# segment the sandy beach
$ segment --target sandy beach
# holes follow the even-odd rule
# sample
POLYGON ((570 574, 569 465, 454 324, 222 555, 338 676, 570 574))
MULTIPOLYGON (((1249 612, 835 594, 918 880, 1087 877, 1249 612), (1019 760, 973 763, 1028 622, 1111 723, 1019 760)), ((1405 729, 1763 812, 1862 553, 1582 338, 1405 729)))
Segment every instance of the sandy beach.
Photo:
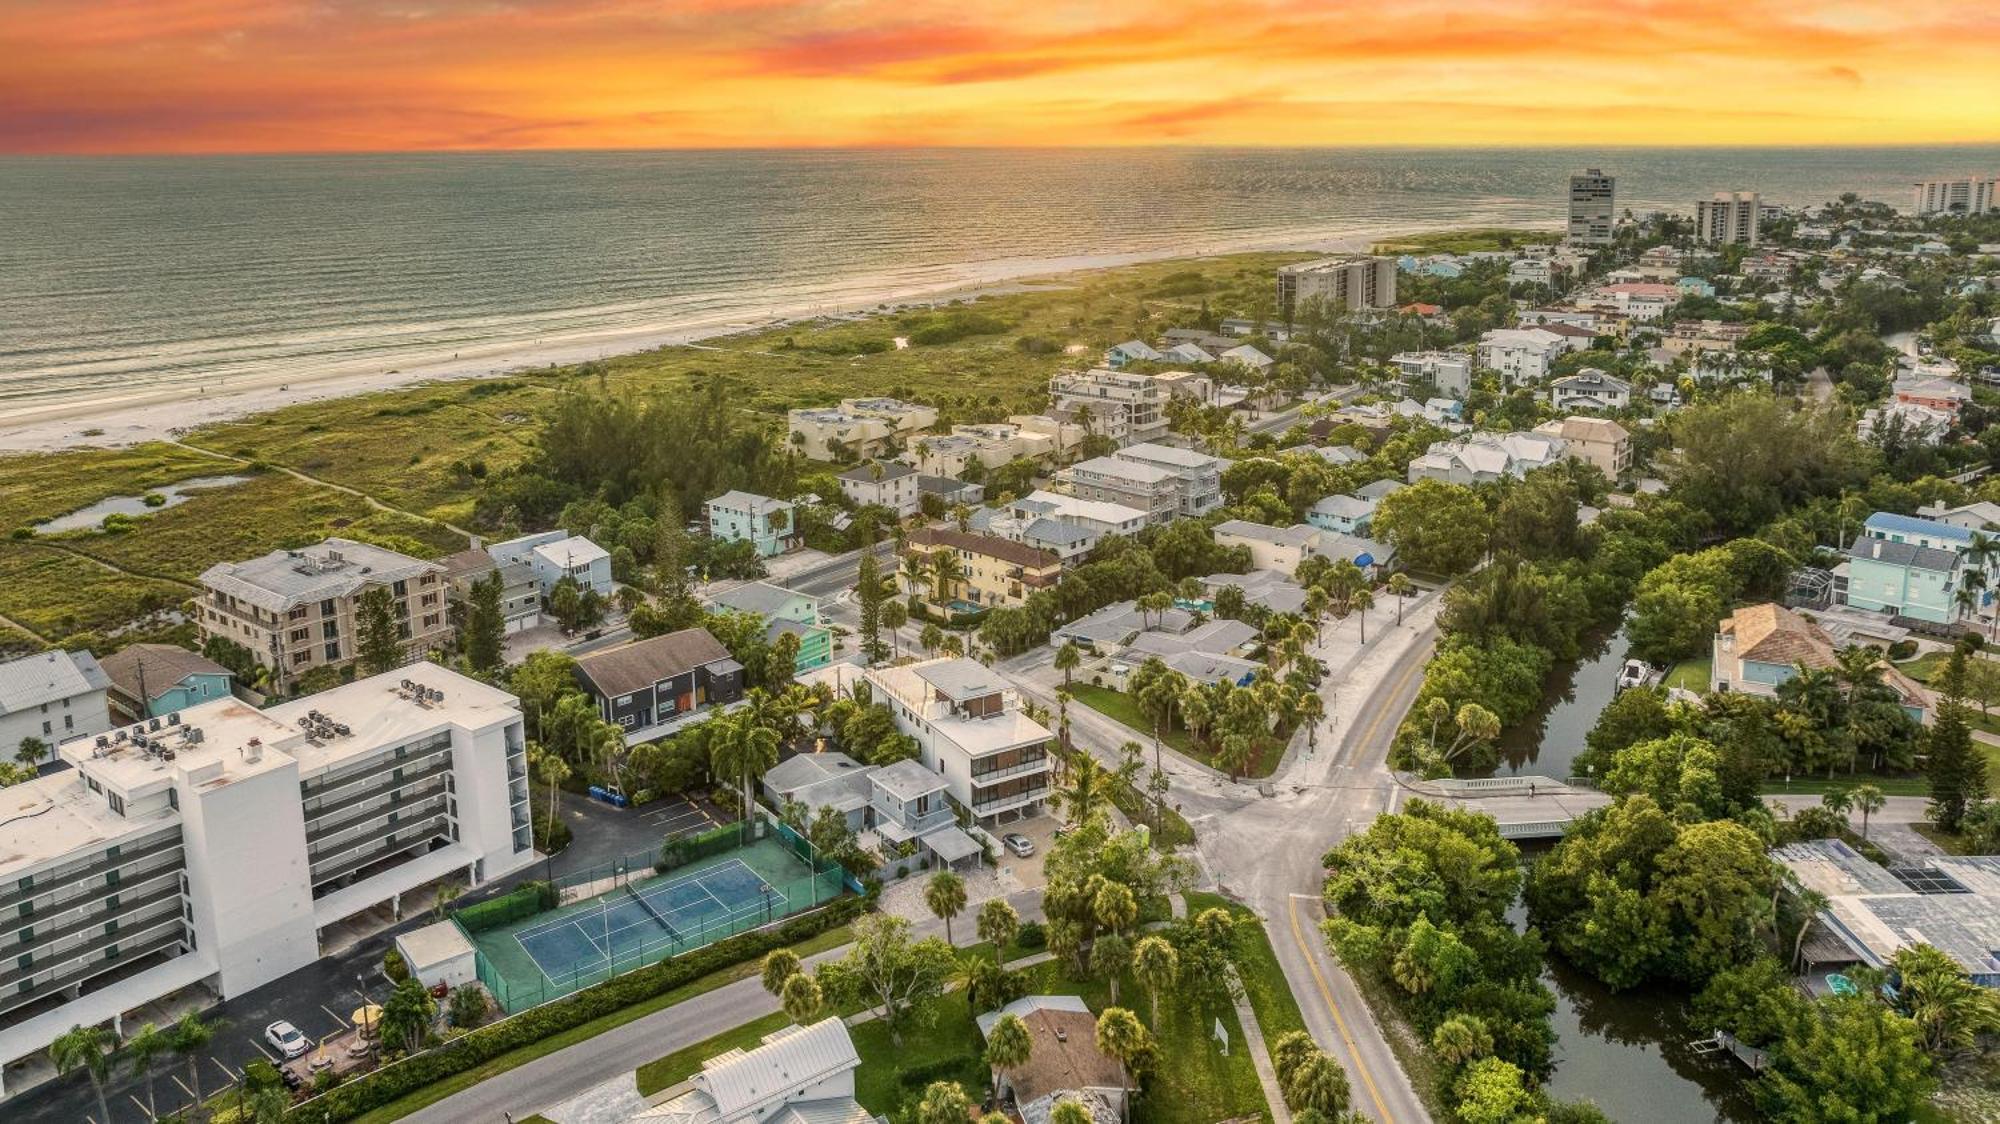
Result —
POLYGON ((961 277, 943 285, 855 292, 837 306, 814 300, 773 306, 749 317, 735 315, 695 318, 641 328, 630 327, 437 355, 414 355, 393 369, 331 362, 235 376, 199 388, 180 385, 79 398, 26 401, 0 408, 0 453, 47 452, 86 446, 120 446, 171 438, 190 429, 301 404, 426 383, 497 377, 527 369, 578 363, 672 346, 699 345, 702 341, 816 319, 975 298, 1018 289, 1024 283, 1078 272, 1154 261, 1260 251, 1352 252, 1409 230, 1318 238, 1283 235, 1174 251, 990 261, 963 266, 961 277))

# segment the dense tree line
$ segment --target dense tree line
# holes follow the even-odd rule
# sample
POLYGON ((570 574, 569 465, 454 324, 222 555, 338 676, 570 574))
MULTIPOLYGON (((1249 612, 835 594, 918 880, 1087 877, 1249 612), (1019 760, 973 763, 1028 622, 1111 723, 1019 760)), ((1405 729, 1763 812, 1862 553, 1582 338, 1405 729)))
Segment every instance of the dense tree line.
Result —
POLYGON ((1021 607, 995 607, 984 616, 978 634, 1000 656, 1015 655, 1045 642, 1056 625, 1072 621, 1112 604, 1153 594, 1171 594, 1184 579, 1218 573, 1241 573, 1249 568, 1248 548, 1217 546, 1205 520, 1181 519, 1162 527, 1150 528, 1133 537, 1112 536, 1099 543, 1085 563, 1067 567, 1055 587, 1030 593, 1021 607))

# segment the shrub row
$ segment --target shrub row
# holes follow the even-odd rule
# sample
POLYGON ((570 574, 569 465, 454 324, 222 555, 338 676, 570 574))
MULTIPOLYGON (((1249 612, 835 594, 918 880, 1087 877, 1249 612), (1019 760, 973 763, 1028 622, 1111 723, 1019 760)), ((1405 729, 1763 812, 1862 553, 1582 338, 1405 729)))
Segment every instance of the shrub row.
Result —
POLYGON ((293 1124, 339 1124, 505 1054, 686 985, 702 977, 760 957, 774 949, 803 941, 852 920, 868 907, 866 898, 844 897, 822 909, 792 919, 777 927, 749 932, 631 972, 451 1040, 431 1050, 379 1069, 293 1107, 285 1119, 293 1124))
POLYGON ((523 884, 507 894, 454 910, 452 915, 468 933, 477 933, 529 917, 555 907, 556 895, 553 885, 543 881, 532 881, 523 884))

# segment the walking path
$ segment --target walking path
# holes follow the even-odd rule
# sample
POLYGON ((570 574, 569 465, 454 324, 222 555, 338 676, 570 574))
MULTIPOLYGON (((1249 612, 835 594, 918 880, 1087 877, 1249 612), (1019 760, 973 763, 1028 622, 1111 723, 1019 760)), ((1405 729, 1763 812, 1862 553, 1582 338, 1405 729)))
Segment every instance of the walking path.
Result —
MULTIPOLYGON (((371 508, 442 526, 470 540, 474 536, 470 531, 443 520, 413 512, 387 503, 371 494, 356 488, 321 478, 273 461, 266 460, 262 462, 271 468, 304 482, 346 493, 362 500, 371 508)), ((173 440, 168 443, 208 456, 246 466, 254 463, 249 459, 192 444, 184 440, 173 440)))

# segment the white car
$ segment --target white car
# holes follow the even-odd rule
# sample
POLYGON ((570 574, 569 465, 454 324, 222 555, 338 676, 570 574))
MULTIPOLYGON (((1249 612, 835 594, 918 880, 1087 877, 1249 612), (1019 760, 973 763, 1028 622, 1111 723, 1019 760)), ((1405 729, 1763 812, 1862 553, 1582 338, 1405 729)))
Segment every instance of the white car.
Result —
POLYGON ((279 1020, 266 1027, 265 1036, 268 1043, 288 1060, 302 1056, 312 1048, 312 1041, 287 1020, 279 1020))
POLYGON ((1036 851, 1032 840, 1025 836, 1017 833, 1008 833, 1002 837, 1002 841, 1008 851, 1017 857, 1025 858, 1032 856, 1036 851))

